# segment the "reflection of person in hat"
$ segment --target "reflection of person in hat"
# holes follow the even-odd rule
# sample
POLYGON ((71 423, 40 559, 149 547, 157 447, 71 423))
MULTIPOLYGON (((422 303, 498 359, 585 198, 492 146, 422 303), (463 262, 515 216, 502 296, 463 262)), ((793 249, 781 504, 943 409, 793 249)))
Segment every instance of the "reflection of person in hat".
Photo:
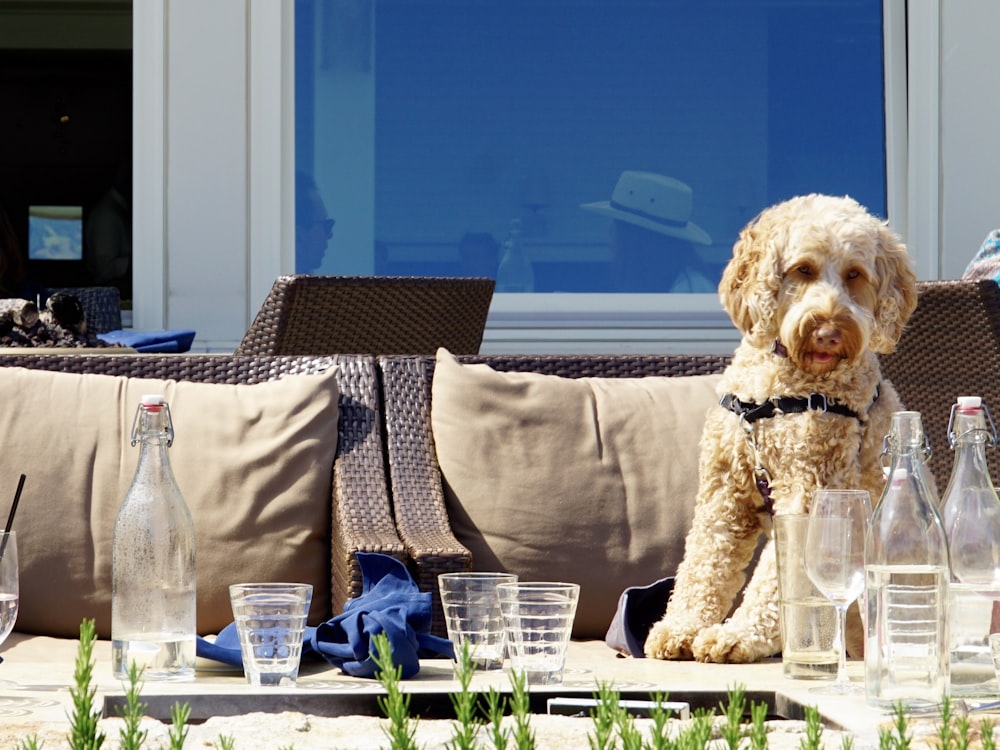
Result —
POLYGON ((295 185, 296 193, 296 253, 295 270, 299 273, 315 272, 322 263, 335 222, 328 216, 325 204, 313 178, 305 172, 297 172, 295 185))
POLYGON ((613 271, 616 288, 621 291, 642 292, 716 292, 718 280, 711 281, 710 271, 694 249, 693 244, 710 245, 712 239, 702 228, 690 221, 693 203, 691 187, 670 177, 644 171, 624 171, 619 178, 610 201, 582 204, 581 208, 614 218, 612 229, 613 271))

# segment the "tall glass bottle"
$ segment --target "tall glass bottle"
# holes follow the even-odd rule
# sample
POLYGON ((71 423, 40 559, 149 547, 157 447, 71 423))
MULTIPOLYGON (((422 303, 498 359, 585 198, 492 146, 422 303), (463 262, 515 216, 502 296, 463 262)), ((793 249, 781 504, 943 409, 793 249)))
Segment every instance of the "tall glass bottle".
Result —
POLYGON ((867 698, 870 704, 886 707, 938 702, 950 691, 948 623, 949 557, 944 529, 925 476, 922 456, 925 440, 919 412, 897 412, 892 415, 891 430, 887 442, 891 457, 889 476, 873 515, 866 542, 865 568, 866 572, 865 608, 866 612, 865 676, 867 698))
POLYGON ((1000 612, 995 600, 1000 592, 1000 501, 990 476, 985 449, 996 445, 997 437, 995 426, 980 396, 959 397, 952 409, 948 430, 949 440, 955 452, 951 477, 943 497, 941 512, 951 557, 950 616, 951 693, 975 695, 984 692, 995 692, 995 672, 990 651, 989 636, 999 618, 993 612, 1000 612))
POLYGON ((112 660, 115 677, 125 679, 132 661, 144 669, 143 680, 193 678, 195 669, 196 629, 195 538, 193 521, 173 475, 167 451, 173 440, 173 428, 168 405, 162 395, 142 396, 133 424, 131 445, 140 444, 140 452, 135 475, 117 514, 113 538, 112 609, 112 660))

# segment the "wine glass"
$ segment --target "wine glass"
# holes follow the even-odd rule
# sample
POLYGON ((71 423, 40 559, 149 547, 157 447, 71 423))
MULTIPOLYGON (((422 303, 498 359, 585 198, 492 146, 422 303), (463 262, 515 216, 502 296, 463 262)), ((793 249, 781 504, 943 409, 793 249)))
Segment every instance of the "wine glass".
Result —
MULTIPOLYGON (((0 529, 0 646, 13 629, 17 617, 19 598, 19 578, 17 548, 15 532, 4 532, 0 529)), ((9 684, 4 681, 0 681, 0 685, 9 684)))
POLYGON ((846 613, 849 606, 864 591, 864 558, 866 530, 873 513, 869 493, 863 490, 823 489, 814 493, 807 526, 804 565, 807 575, 817 588, 833 605, 838 614, 834 645, 839 651, 839 664, 835 683, 812 689, 816 692, 838 694, 858 693, 861 688, 851 684, 846 671, 846 613))

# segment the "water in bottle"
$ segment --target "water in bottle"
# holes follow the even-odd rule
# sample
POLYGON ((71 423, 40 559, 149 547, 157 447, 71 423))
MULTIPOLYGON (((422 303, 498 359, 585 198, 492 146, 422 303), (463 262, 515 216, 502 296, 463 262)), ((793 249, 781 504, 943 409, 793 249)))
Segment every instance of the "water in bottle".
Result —
POLYGON ((873 515, 866 546, 866 620, 865 681, 868 703, 890 708, 898 703, 910 706, 940 702, 950 691, 948 605, 950 571, 947 543, 943 525, 924 474, 923 457, 926 442, 918 412, 895 412, 887 442, 891 458, 889 476, 873 515))
POLYGON ((979 396, 963 396, 952 407, 948 431, 949 442, 954 450, 954 461, 950 480, 943 496, 941 513, 951 557, 950 614, 950 661, 952 694, 967 696, 994 694, 998 688, 989 642, 990 633, 1000 626, 1000 607, 997 600, 1000 595, 1000 503, 987 466, 986 450, 996 446, 997 432, 988 408, 979 396))
POLYGON ((167 450, 174 437, 169 408, 162 395, 142 396, 132 431, 132 445, 140 443, 140 453, 134 478, 117 514, 112 543, 112 661, 114 676, 126 680, 132 663, 142 670, 142 680, 187 679, 194 677, 196 641, 195 599, 195 541, 193 521, 171 470, 167 450))

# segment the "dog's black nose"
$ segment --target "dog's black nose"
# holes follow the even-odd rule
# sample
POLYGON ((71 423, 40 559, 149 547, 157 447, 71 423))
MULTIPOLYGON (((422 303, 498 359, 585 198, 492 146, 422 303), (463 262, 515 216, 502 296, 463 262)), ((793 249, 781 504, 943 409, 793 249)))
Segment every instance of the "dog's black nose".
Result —
POLYGON ((823 324, 815 329, 812 336, 815 343, 831 347, 839 345, 841 338, 841 332, 835 327, 828 324, 823 324))

